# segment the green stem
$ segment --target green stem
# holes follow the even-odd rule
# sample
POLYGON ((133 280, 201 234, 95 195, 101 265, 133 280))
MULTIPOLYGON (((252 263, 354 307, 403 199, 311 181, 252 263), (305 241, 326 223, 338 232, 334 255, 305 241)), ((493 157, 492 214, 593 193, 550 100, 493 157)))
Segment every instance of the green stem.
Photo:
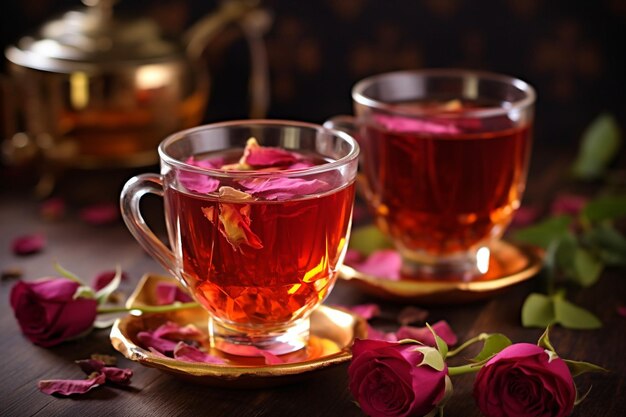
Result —
POLYGON ((188 303, 178 303, 160 306, 142 306, 129 308, 125 307, 99 307, 97 311, 100 314, 104 314, 126 312, 137 310, 146 313, 160 313, 174 311, 183 309, 199 307, 200 305, 195 302, 190 302, 188 303))
POLYGON ((449 351, 445 358, 447 358, 455 356, 462 351, 473 344, 486 339, 489 335, 485 333, 482 333, 470 339, 469 339, 457 348, 453 350, 449 351))
POLYGON ((460 366, 452 367, 448 367, 448 372, 449 376, 453 376, 476 372, 480 370, 484 364, 485 363, 480 363, 476 364, 469 364, 460 366))

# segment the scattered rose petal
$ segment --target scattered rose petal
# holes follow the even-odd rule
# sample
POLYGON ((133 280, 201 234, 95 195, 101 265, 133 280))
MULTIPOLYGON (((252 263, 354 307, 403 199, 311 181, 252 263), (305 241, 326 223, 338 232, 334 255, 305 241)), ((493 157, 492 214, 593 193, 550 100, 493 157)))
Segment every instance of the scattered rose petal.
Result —
POLYGON ((283 200, 291 198, 295 196, 300 196, 314 194, 328 188, 328 183, 317 179, 307 180, 300 178, 285 178, 277 177, 275 178, 257 178, 250 180, 241 181, 241 185, 247 188, 249 192, 255 196, 270 200, 283 200))
POLYGON ((392 249, 385 249, 375 251, 362 262, 353 263, 348 265, 360 272, 366 274, 381 278, 385 278, 396 281, 400 279, 400 272, 402 261, 399 253, 392 249))
POLYGON ((156 337, 167 338, 173 340, 194 340, 202 338, 203 336, 202 332, 198 328, 192 324, 181 326, 173 322, 168 322, 158 327, 153 333, 156 337))
POLYGON ((118 220, 120 213, 118 205, 114 203, 100 203, 88 206, 82 209, 79 214, 81 219, 87 223, 97 226, 110 224, 118 220))
MULTIPOLYGON (((110 271, 105 271, 100 273, 93 279, 92 286, 96 291, 100 290, 106 286, 112 281, 116 274, 115 270, 110 271)), ((121 280, 124 281, 128 279, 128 275, 123 271, 121 275, 121 280)))
POLYGON ((446 123, 442 121, 438 123, 414 118, 380 115, 374 115, 376 121, 388 130, 394 132, 417 132, 424 133, 447 134, 456 134, 461 132, 456 126, 450 123, 446 123))
POLYGON ((351 312, 361 317, 366 320, 376 317, 380 316, 381 310, 377 304, 371 303, 367 304, 364 304, 347 307, 351 312))
POLYGON ((223 364, 227 363, 225 359, 204 352, 197 348, 183 342, 179 342, 175 348, 173 352, 174 358, 180 360, 190 362, 197 362, 213 364, 223 364))
POLYGON ((109 366, 115 365, 117 363, 117 359, 116 357, 111 355, 94 353, 90 357, 91 359, 100 361, 106 365, 109 366))
POLYGON ((398 322, 402 325, 407 325, 419 322, 422 323, 425 321, 428 316, 429 312, 424 309, 412 306, 407 306, 401 310, 397 318, 398 322))
POLYGON ((95 372, 100 372, 105 365, 102 361, 94 359, 84 359, 82 360, 76 360, 75 362, 81 369, 85 374, 89 375, 95 372))
POLYGON ((577 215, 584 207, 587 204, 588 200, 586 197, 578 195, 570 194, 559 194, 554 200, 551 206, 551 214, 556 215, 568 214, 569 215, 577 215))
MULTIPOLYGON (((433 334, 428 327, 422 327, 402 326, 396 333, 398 340, 407 339, 411 339, 416 340, 430 346, 435 346, 436 344, 433 334)), ((449 325, 444 319, 431 326, 435 333, 449 345, 455 345, 458 340, 456 335, 449 325)))
POLYGON ((511 223, 511 227, 519 227, 519 228, 528 226, 536 221, 539 217, 539 211, 536 207, 530 206, 521 206, 516 212, 513 218, 511 223))
POLYGON ((344 261, 345 265, 352 265, 360 263, 363 259, 363 257, 360 252, 354 249, 348 249, 345 256, 344 261))
POLYGON ((152 347, 148 347, 148 350, 154 355, 158 357, 163 358, 171 359, 170 357, 162 353, 158 350, 152 347))
POLYGON ((161 353, 166 354, 172 354, 178 342, 167 339, 160 337, 156 337, 153 333, 146 331, 137 333, 137 337, 143 346, 148 349, 154 349, 161 353))
POLYGON ((44 248, 46 244, 46 240, 44 234, 33 234, 29 235, 20 236, 14 239, 12 243, 12 250, 15 255, 22 256, 38 253, 44 248))
POLYGON ((131 381, 133 375, 133 371, 127 368, 123 368, 111 367, 106 366, 101 369, 106 378, 106 381, 121 385, 129 385, 131 381))
POLYGON ((66 396, 77 394, 83 394, 96 387, 105 383, 106 377, 104 373, 96 373, 87 379, 79 380, 42 380, 38 382, 38 387, 41 392, 51 395, 56 394, 66 396))
POLYGON ((161 282, 156 285, 155 290, 156 305, 165 305, 172 304, 175 302, 189 302, 193 301, 192 297, 187 293, 181 289, 179 285, 165 282, 161 282))
POLYGON ((618 306, 617 309, 618 314, 623 317, 626 317, 626 306, 618 306))
POLYGON ((54 197, 46 200, 41 204, 40 209, 40 213, 43 218, 47 220, 58 220, 64 216, 66 210, 66 206, 65 202, 62 198, 58 197, 54 197))
POLYGON ((374 328, 368 324, 367 327, 367 339, 372 340, 380 340, 392 342, 399 340, 395 333, 391 332, 385 332, 378 330, 374 328))

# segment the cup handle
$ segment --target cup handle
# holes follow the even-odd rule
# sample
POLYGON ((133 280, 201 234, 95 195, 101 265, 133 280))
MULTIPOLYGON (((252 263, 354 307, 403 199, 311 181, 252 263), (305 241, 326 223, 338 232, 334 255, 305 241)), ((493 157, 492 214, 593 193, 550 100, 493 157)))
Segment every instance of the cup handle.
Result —
POLYGON ((340 115, 330 118, 322 125, 326 128, 343 131, 347 133, 356 138, 356 122, 354 116, 344 115, 340 115))
POLYGON ((163 180, 161 176, 157 174, 148 173, 139 175, 132 178, 125 184, 121 193, 120 200, 120 206, 123 219, 131 233, 144 249, 174 276, 178 276, 177 271, 177 263, 174 255, 149 228, 141 214, 140 209, 140 200, 146 194, 154 194, 163 197, 163 180))

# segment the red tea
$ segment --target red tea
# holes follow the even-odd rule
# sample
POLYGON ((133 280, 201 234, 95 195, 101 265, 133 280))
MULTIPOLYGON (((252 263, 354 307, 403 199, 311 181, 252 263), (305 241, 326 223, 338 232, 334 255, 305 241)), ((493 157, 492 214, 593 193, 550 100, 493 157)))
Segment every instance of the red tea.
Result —
MULTIPOLYGON (((528 125, 518 126, 504 115, 487 119, 434 117, 423 119, 403 118, 398 116, 372 115, 378 123, 367 124, 361 130, 362 145, 365 150, 363 164, 368 190, 368 201, 373 209, 377 223, 403 249, 410 251, 422 251, 430 255, 445 255, 464 251, 481 242, 500 235, 509 223, 522 195, 530 149, 530 129, 528 125)), ((480 107, 473 103, 457 103, 461 106, 449 112, 460 111, 469 107, 480 107)))
POLYGON ((170 240, 175 243, 173 250, 182 261, 183 278, 195 296, 213 315, 234 326, 241 324, 250 327, 286 323, 302 317, 323 300, 332 288, 340 258, 344 252, 347 234, 350 226, 355 186, 351 183, 340 188, 328 187, 313 196, 278 198, 271 201, 259 198, 241 198, 242 192, 229 187, 220 187, 220 193, 209 193, 203 196, 180 189, 168 189, 165 194, 167 211, 170 215, 170 240))

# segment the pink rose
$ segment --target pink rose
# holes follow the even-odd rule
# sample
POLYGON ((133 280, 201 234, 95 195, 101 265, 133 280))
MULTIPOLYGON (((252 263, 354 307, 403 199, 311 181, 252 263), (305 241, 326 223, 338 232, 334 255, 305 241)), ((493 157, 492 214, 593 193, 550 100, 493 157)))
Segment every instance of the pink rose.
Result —
POLYGON ((425 355, 419 349, 434 349, 417 344, 357 339, 352 349, 353 358, 348 370, 350 381, 349 389, 360 405, 364 413, 372 417, 383 416, 424 416, 436 408, 443 400, 446 392, 447 368, 442 358, 439 371, 426 363, 422 364, 425 355))
POLYGON ((523 416, 561 417, 569 415, 573 409, 576 396, 575 386, 570 372, 565 362, 554 354, 536 345, 525 343, 518 343, 505 348, 486 363, 477 375, 474 385, 474 396, 481 412, 487 417, 512 416, 516 417, 523 416))
POLYGON ((17 282, 13 287, 10 294, 10 303, 22 331, 29 340, 38 345, 46 347, 54 346, 68 339, 81 334, 90 329, 96 319, 97 303, 95 299, 81 298, 73 298, 80 284, 74 281, 64 278, 46 278, 32 282, 17 282))

